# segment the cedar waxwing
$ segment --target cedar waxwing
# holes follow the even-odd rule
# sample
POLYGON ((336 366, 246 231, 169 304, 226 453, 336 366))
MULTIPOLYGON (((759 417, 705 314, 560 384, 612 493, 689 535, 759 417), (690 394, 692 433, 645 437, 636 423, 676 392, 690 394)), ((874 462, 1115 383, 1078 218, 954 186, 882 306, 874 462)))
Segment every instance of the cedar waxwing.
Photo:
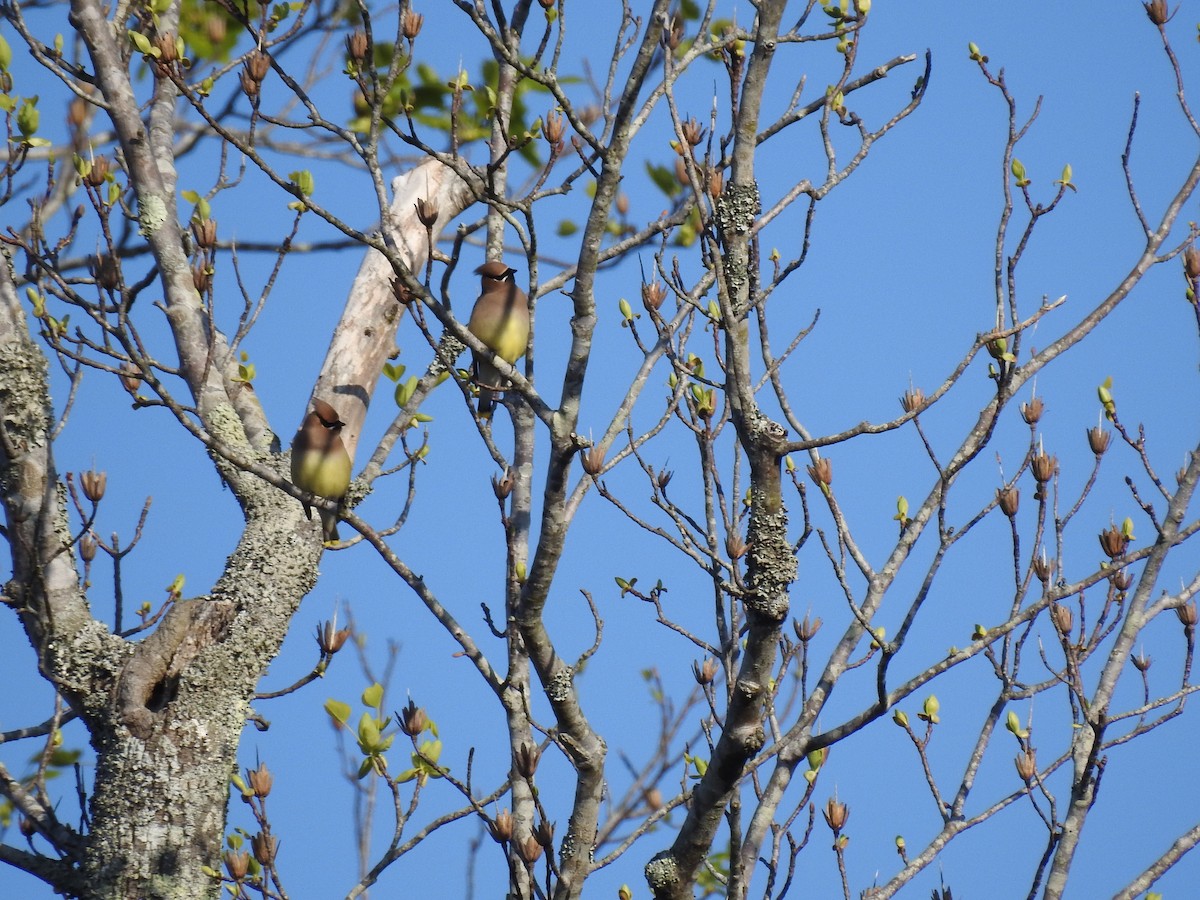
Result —
MULTIPOLYGON (((340 501, 350 485, 352 461, 339 434, 344 425, 335 409, 324 400, 314 400, 312 410, 306 416, 293 441, 291 465, 292 481, 299 489, 329 500, 340 501)), ((339 540, 337 529, 337 512, 319 508, 325 542, 335 542, 339 540)), ((311 506, 304 501, 305 515, 311 520, 311 506)))
MULTIPOLYGON (((514 277, 516 270, 499 261, 490 261, 480 266, 475 272, 481 275, 481 294, 472 310, 468 324, 469 330, 498 356, 513 365, 525 353, 530 331, 530 320, 526 294, 517 286, 514 277)), ((475 379, 479 387, 478 413, 483 418, 491 415, 494 391, 506 388, 507 383, 489 359, 477 354, 474 358, 475 379)))

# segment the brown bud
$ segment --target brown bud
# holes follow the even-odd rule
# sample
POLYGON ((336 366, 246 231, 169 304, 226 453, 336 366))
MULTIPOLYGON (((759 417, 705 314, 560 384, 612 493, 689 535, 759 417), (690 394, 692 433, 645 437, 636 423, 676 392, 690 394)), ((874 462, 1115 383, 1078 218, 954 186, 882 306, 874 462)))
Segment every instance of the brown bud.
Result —
POLYGON ((1103 551, 1111 560, 1117 558, 1125 554, 1130 538, 1114 525, 1100 533, 1098 537, 1103 551))
POLYGON ((666 297, 667 293, 666 287, 656 280, 641 286, 641 294, 645 308, 656 310, 660 309, 666 297))
POLYGON ((93 188, 97 188, 106 182, 111 166, 109 159, 103 155, 92 159, 91 169, 83 179, 84 183, 93 188))
POLYGON ((699 145, 702 141, 706 132, 694 118, 690 118, 681 125, 681 131, 685 141, 692 147, 699 145))
POLYGON ((849 813, 848 806, 844 803, 839 802, 835 795, 829 799, 823 812, 824 817, 827 823, 836 836, 839 834, 847 821, 849 813))
POLYGON ((556 145, 562 140, 564 133, 564 117, 557 111, 550 111, 545 118, 544 131, 544 135, 548 143, 552 145, 556 145))
POLYGON ((1087 437, 1090 449, 1098 457, 1103 455, 1108 448, 1112 434, 1098 425, 1087 430, 1087 437))
POLYGON ((540 761, 541 751, 537 746, 522 743, 514 755, 514 760, 517 771, 524 779, 530 779, 535 774, 540 761))
POLYGON ((514 823, 511 813, 507 810, 502 810, 489 825, 489 830, 494 840, 499 843, 503 843, 510 840, 512 836, 514 823))
POLYGON ((208 250, 216 247, 217 237, 217 220, 210 218, 200 220, 194 219, 191 223, 192 232, 197 244, 201 249, 208 250))
POLYGON ((726 551, 731 560, 741 559, 746 553, 749 545, 743 540, 739 534, 731 533, 727 535, 725 543, 726 551))
POLYGON ((128 362, 123 365, 121 371, 120 380, 123 387, 132 395, 136 396, 142 381, 140 369, 133 362, 128 362))
POLYGON ((1119 592, 1126 592, 1132 584, 1133 580, 1132 576, 1128 573, 1124 571, 1114 571, 1109 577, 1110 583, 1115 590, 1119 592))
POLYGON ((594 446, 581 453, 581 461, 583 469, 590 476, 594 477, 600 474, 604 467, 605 449, 594 446))
POLYGON ((697 683, 701 686, 711 684, 714 680, 718 670, 717 662, 711 658, 705 658, 703 664, 699 664, 693 660, 692 666, 694 677, 697 683))
POLYGON ((210 14, 205 21, 205 29, 207 37, 212 44, 217 45, 223 43, 227 35, 227 21, 222 15, 216 14, 210 14))
POLYGON ((1190 280, 1194 281, 1200 278, 1200 252, 1193 245, 1184 251, 1183 258, 1185 273, 1190 280))
POLYGON ((815 464, 807 467, 808 475, 819 485, 827 486, 831 485, 832 479, 832 464, 829 458, 824 457, 817 460, 815 464))
POLYGON ((93 503, 98 503, 103 497, 105 493, 107 480, 106 472, 98 472, 93 470, 80 473, 80 481, 85 497, 93 503))
POLYGON ((545 9, 549 9, 555 6, 556 0, 539 0, 539 4, 545 9))
POLYGON ((427 728, 429 723, 428 717, 423 708, 418 708, 410 698, 408 705, 401 710, 399 718, 399 726, 403 732, 411 737, 415 737, 421 733, 427 728))
POLYGON ((1061 635, 1066 636, 1070 633, 1073 623, 1073 616, 1072 611, 1068 607, 1055 603, 1050 606, 1050 617, 1056 629, 1061 635))
POLYGON ((229 875, 235 882, 239 882, 246 878, 248 873, 250 856, 247 852, 243 851, 236 852, 232 850, 227 850, 224 855, 224 864, 229 875))
POLYGON ((202 295, 206 294, 211 290, 213 270, 209 264, 202 260, 198 260, 192 267, 192 272, 193 284, 197 292, 202 295))
POLYGON ((247 780, 254 794, 260 799, 266 798, 270 793, 273 783, 273 778, 265 763, 260 762, 259 766, 255 769, 246 769, 247 780))
POLYGON ((255 80, 244 67, 239 76, 240 82, 243 91, 249 99, 253 100, 258 97, 260 90, 260 83, 255 80))
POLYGON ((1174 608, 1180 622, 1187 628, 1191 628, 1195 626, 1200 619, 1200 614, 1197 609, 1197 605, 1195 601, 1191 600, 1174 608))
POLYGON ((392 283, 393 293, 397 301, 402 305, 406 306, 416 301, 417 295, 399 278, 395 278, 392 283))
POLYGON ((179 60, 178 47, 175 35, 170 32, 165 32, 156 36, 154 45, 159 51, 158 62, 164 65, 169 65, 179 60))
POLYGON ((1018 510, 1020 494, 1016 487, 1012 487, 1005 489, 997 489, 997 497, 998 503, 1003 513, 1011 519, 1015 516, 1018 510))
POLYGON ((1026 424, 1032 425, 1037 423, 1040 419, 1044 411, 1044 404, 1041 398, 1034 396, 1030 401, 1022 404, 1020 409, 1022 417, 1026 424))
POLYGON ((594 104, 588 104, 581 109, 578 113, 578 117, 580 121, 585 127, 589 127, 600 118, 600 110, 598 106, 594 104))
POLYGON ((716 168, 710 168, 708 171, 708 182, 707 189, 710 196, 714 199, 718 198, 723 194, 724 184, 724 179, 722 171, 716 168))
POLYGON ((919 411, 925 406, 925 396, 922 389, 918 387, 912 387, 899 399, 904 413, 911 413, 915 411, 919 411))
POLYGON ((89 105, 87 101, 80 97, 74 96, 68 106, 67 120, 68 124, 71 128, 76 129, 82 126, 86 120, 89 105))
POLYGON ((673 471, 664 469, 655 474, 655 484, 660 491, 665 491, 673 476, 673 471))
POLYGON ((331 656, 340 651, 351 634, 351 628, 336 629, 335 622, 326 620, 322 625, 318 625, 316 631, 316 638, 320 652, 325 656, 331 656))
POLYGON ((118 287, 120 271, 116 258, 111 254, 104 253, 93 256, 89 262, 90 273, 100 287, 108 291, 113 291, 118 287))
POLYGON ((623 192, 618 195, 615 203, 617 211, 620 216, 625 217, 628 215, 630 208, 630 203, 628 195, 623 192))
POLYGON ((497 499, 503 501, 511 494, 514 485, 514 481, 511 472, 506 471, 504 477, 498 480, 493 474, 491 481, 494 493, 497 499))
POLYGON ((683 159, 678 157, 675 160, 675 172, 677 180, 682 186, 688 186, 692 183, 683 159))
POLYGON ((424 226, 428 229, 432 228, 436 223, 440 212, 438 205, 432 201, 423 198, 419 198, 415 205, 418 218, 424 226))
POLYGON ((1159 27, 1163 26, 1171 17, 1169 14, 1166 0, 1149 0, 1149 2, 1143 2, 1146 13, 1151 22, 1159 27))
POLYGON ((37 830, 35 824, 32 819, 23 815, 19 817, 18 829, 22 836, 28 840, 33 838, 37 830))
POLYGON ((276 858, 279 842, 277 837, 260 831, 251 838, 251 845, 254 857, 263 866, 271 866, 276 858))
POLYGON ((677 50, 681 43, 684 32, 684 25, 682 20, 678 15, 670 19, 665 30, 665 39, 667 44, 672 51, 677 50))
POLYGON ((1141 672, 1146 672, 1151 666, 1153 661, 1151 657, 1144 654, 1144 652, 1140 654, 1131 655, 1131 660, 1134 666, 1141 672))
POLYGON ((423 15, 410 10, 405 12, 402 22, 402 31, 405 38, 411 42, 418 36, 422 28, 424 19, 423 15))
POLYGON ((793 621, 793 628, 799 640, 804 643, 809 643, 820 629, 822 625, 822 620, 819 616, 812 620, 807 613, 802 621, 793 621))
POLYGON ((662 808, 663 804, 661 791, 656 787, 652 787, 644 792, 643 797, 646 804, 652 811, 656 811, 662 808))
POLYGON ((85 562, 90 562, 95 558, 98 547, 96 539, 90 533, 82 536, 79 543, 80 555, 85 562))
POLYGON ((532 865, 537 862, 543 852, 543 847, 532 834, 522 842, 515 843, 515 848, 519 857, 528 865, 532 865))
POLYGON ((534 831, 534 836, 543 848, 549 849, 553 846, 554 824, 541 819, 534 831))
POLYGON ((263 82, 270 70, 270 58, 267 53, 261 50, 255 50, 248 57, 244 65, 246 71, 253 80, 259 83, 263 82))
POLYGON ((1031 469, 1035 479, 1040 485, 1049 481, 1055 474, 1058 468, 1057 457, 1046 454, 1043 450, 1039 449, 1038 453, 1034 455, 1031 461, 1031 469))
POLYGON ((1044 553, 1033 560, 1032 566, 1035 576, 1044 584, 1048 583, 1054 572, 1055 566, 1054 560, 1047 558, 1044 553))
POLYGON ((366 60, 369 48, 367 35, 362 29, 356 29, 345 38, 347 52, 348 56, 357 63, 361 63, 366 60))
POLYGON ((1014 761, 1018 774, 1027 785, 1034 779, 1037 773, 1036 750, 1031 747, 1027 747, 1024 751, 1016 757, 1014 761))

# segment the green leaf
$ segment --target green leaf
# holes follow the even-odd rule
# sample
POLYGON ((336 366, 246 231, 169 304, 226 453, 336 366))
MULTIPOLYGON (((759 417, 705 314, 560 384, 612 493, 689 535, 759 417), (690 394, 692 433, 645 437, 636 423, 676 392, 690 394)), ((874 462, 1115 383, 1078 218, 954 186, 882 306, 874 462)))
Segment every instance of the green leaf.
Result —
POLYGON ((132 30, 128 32, 130 39, 141 54, 157 58, 161 55, 161 51, 152 45, 149 39, 143 33, 132 30))
POLYGON ((378 723, 374 716, 365 711, 360 718, 357 730, 358 743, 363 753, 373 753, 380 739, 380 731, 378 723))
POLYGON ((393 382, 398 382, 403 375, 406 369, 405 365, 399 364, 394 365, 389 362, 385 362, 383 368, 383 373, 386 378, 393 382))
POLYGON ((289 179, 296 187, 300 195, 306 197, 311 196, 315 187, 314 177, 309 169, 295 171, 289 174, 289 179))
POLYGON ((378 709, 382 701, 384 690, 381 684, 376 682, 363 691, 361 698, 364 705, 373 709, 378 709))
POLYGON ((1 34, 0 37, 0 72, 8 72, 12 58, 12 51, 10 46, 1 34))
POLYGON ((407 380, 402 383, 398 384, 394 394, 396 403, 399 408, 403 408, 411 398, 416 389, 418 380, 416 375, 411 375, 407 380))
POLYGON ((324 705, 325 710, 338 725, 347 726, 351 711, 351 707, 347 704, 331 698, 326 701, 324 705))
POLYGON ((682 189, 672 169, 662 166, 647 162, 646 169, 653 183, 669 198, 675 197, 682 189))
POLYGON ((557 236, 562 237, 567 237, 575 234, 578 230, 578 225, 573 221, 569 219, 562 219, 559 223, 556 229, 557 236))
POLYGON ((80 750, 73 749, 57 748, 51 754, 49 760, 49 765, 61 768, 65 768, 71 766, 80 759, 82 754, 80 750))

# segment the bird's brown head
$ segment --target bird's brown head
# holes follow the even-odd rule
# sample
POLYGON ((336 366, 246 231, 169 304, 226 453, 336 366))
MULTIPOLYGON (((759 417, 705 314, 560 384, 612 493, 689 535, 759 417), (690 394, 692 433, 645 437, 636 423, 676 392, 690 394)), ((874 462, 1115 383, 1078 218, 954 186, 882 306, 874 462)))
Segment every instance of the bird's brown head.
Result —
POLYGON ((341 421, 338 413, 329 403, 323 400, 318 399, 313 402, 313 412, 321 422, 324 427, 331 429, 339 430, 343 427, 345 423, 341 421))
POLYGON ((498 285, 512 281, 512 277, 517 270, 500 261, 489 261, 480 266, 474 271, 481 276, 483 290, 494 289, 498 285))

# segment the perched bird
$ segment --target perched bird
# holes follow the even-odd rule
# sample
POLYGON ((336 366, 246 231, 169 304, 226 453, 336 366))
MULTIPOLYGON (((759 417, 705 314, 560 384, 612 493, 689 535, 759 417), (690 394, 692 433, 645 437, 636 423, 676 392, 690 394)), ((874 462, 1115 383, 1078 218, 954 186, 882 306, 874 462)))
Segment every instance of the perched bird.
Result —
MULTIPOLYGON (((468 325, 469 330, 498 356, 513 365, 525 352, 530 330, 530 320, 526 294, 517 286, 514 277, 516 270, 499 261, 490 261, 480 266, 475 272, 481 276, 481 293, 471 313, 468 325)), ((508 384, 489 359, 475 353, 474 360, 475 379, 479 387, 478 413, 483 418, 491 415, 495 391, 504 389, 508 384)))
MULTIPOLYGON (((302 490, 326 499, 340 501, 350 485, 352 461, 339 434, 344 425, 337 412, 329 403, 318 399, 313 402, 313 408, 306 416, 292 443, 291 473, 293 483, 302 490)), ((325 542, 335 542, 339 540, 337 529, 337 512, 319 508, 325 542)), ((305 515, 311 520, 311 506, 304 501, 305 515)))

